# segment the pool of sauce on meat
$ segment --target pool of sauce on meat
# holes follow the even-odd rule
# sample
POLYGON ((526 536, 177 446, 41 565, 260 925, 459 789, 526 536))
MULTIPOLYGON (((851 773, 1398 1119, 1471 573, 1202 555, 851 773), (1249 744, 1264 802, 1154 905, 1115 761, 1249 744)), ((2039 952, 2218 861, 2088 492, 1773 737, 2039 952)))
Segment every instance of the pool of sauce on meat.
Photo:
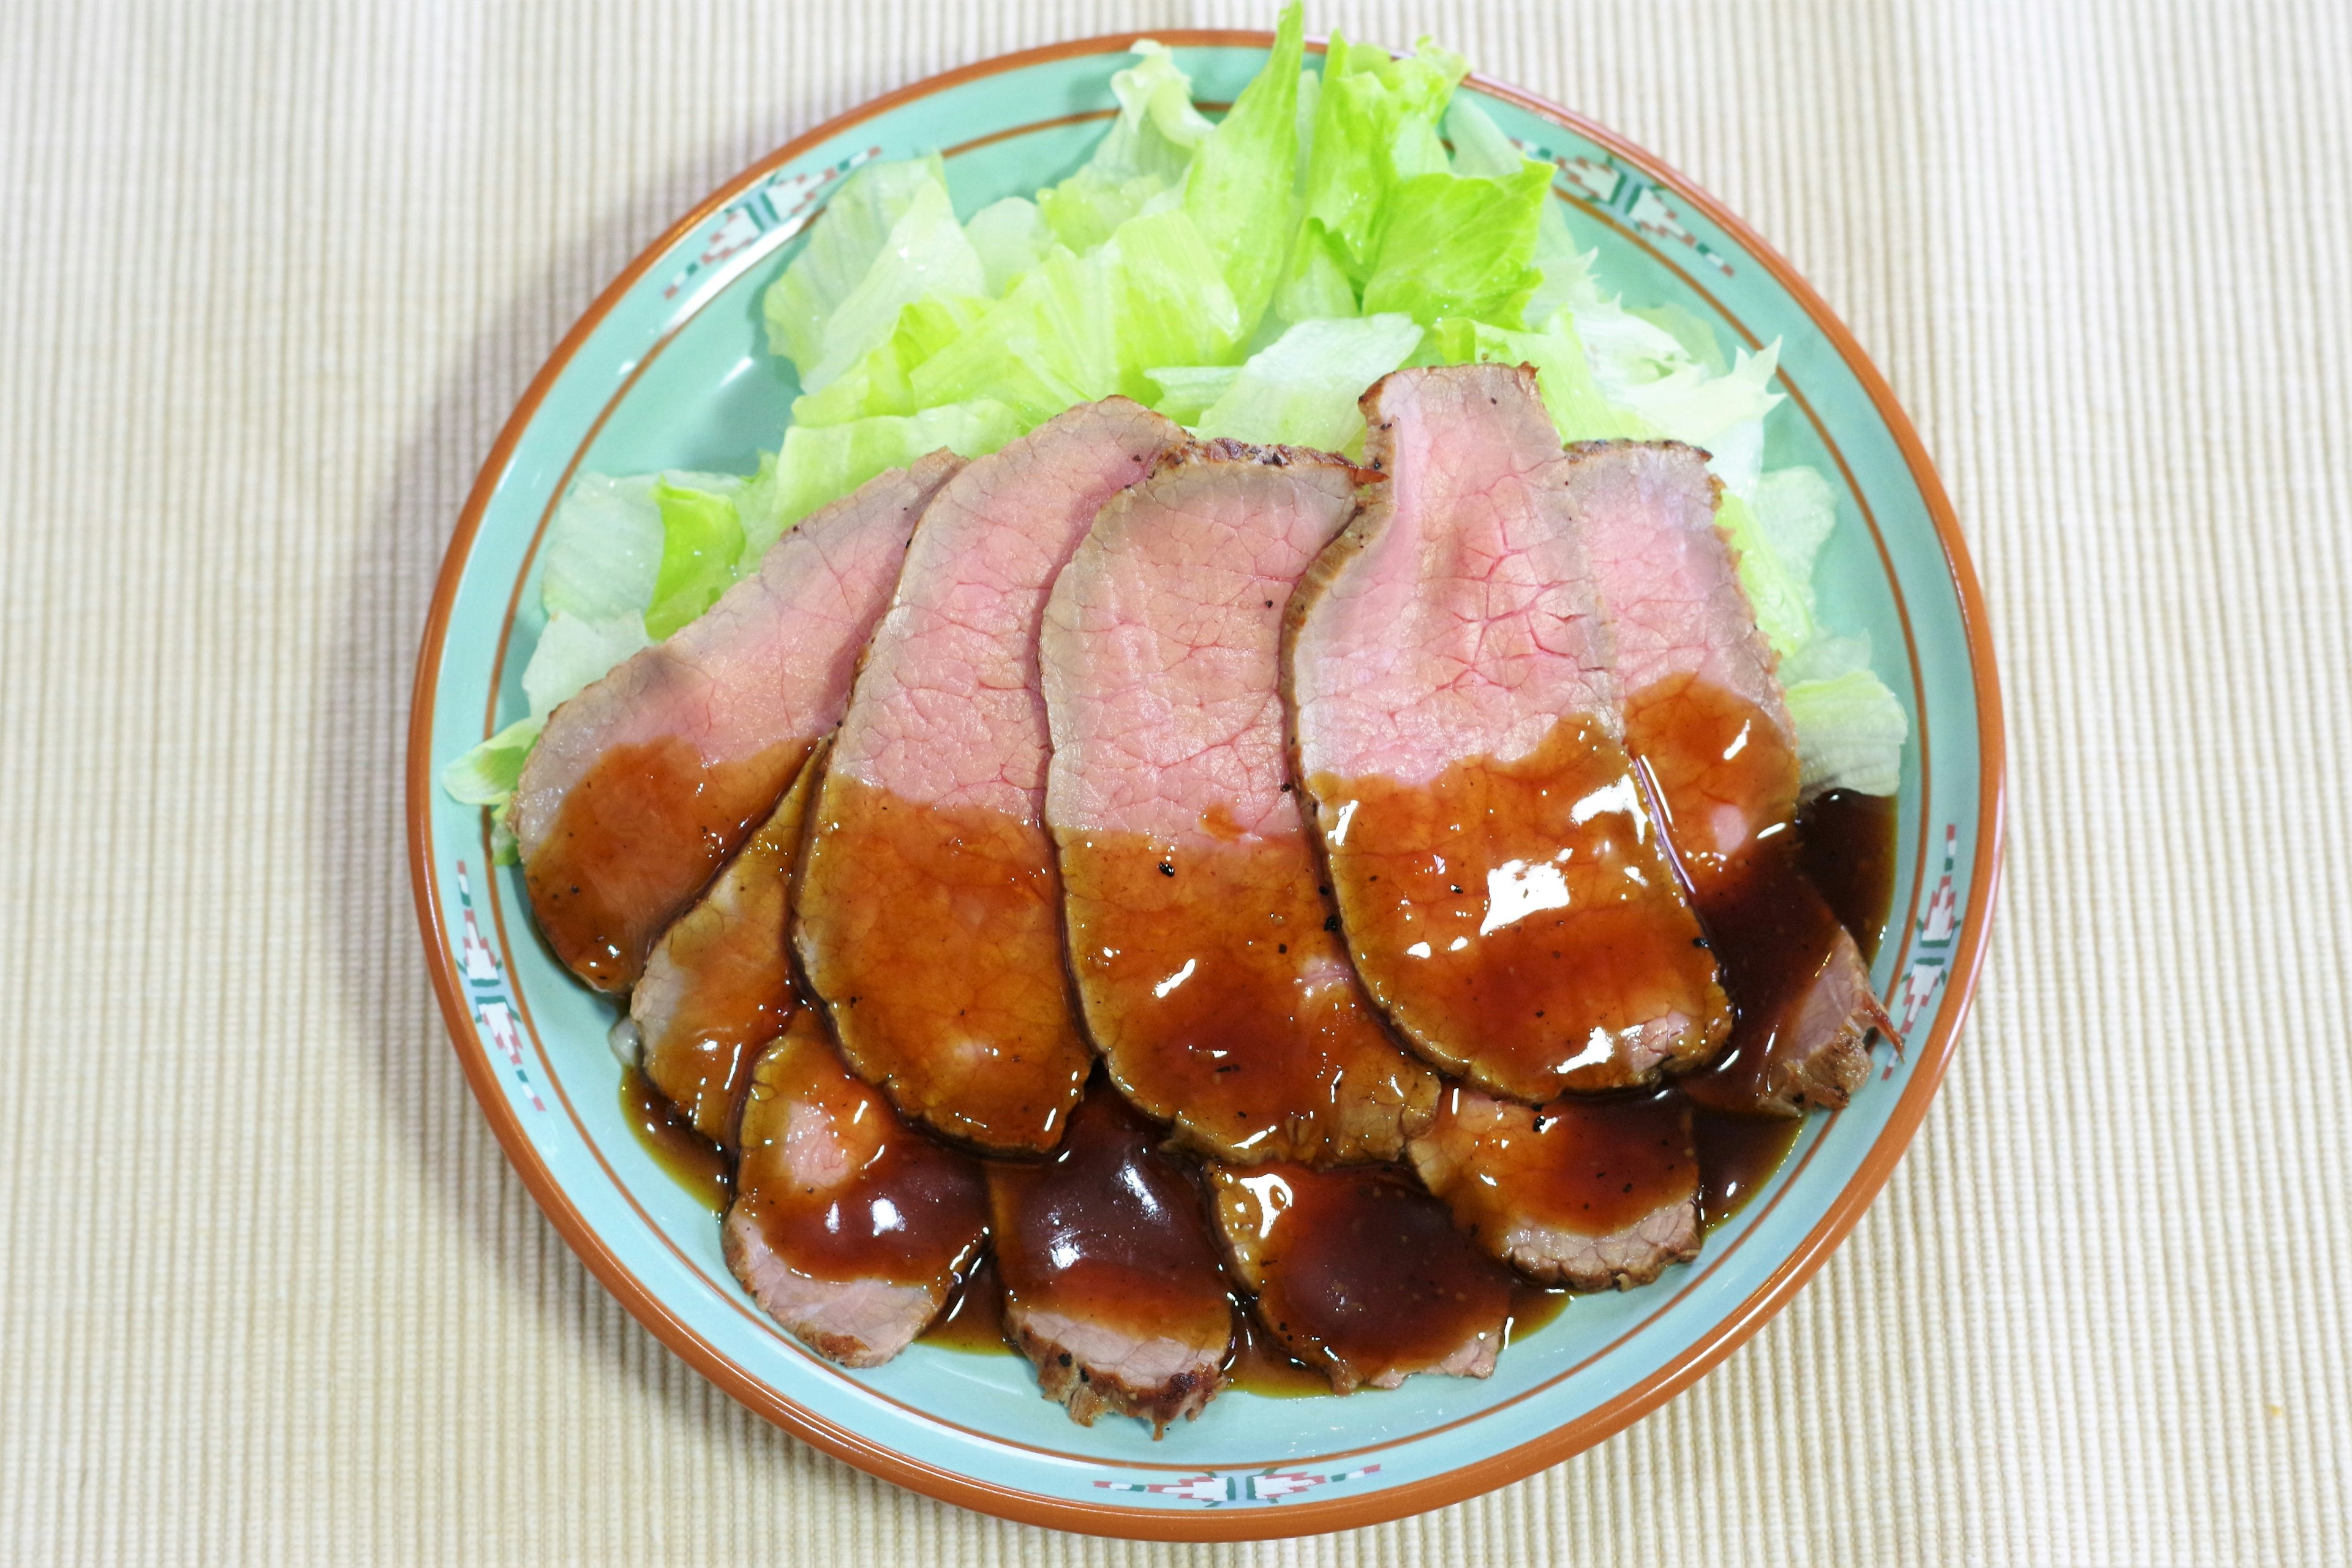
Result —
POLYGON ((1724 1123, 1752 1088, 1842 933, 1851 929, 1866 964, 1883 928, 1893 873, 1893 802, 1846 794, 1825 795, 1800 812, 1798 761, 1780 726, 1755 705, 1711 683, 1681 675, 1646 687, 1625 703, 1628 747, 1641 758, 1667 834, 1714 951, 1736 1020, 1717 1061, 1691 1082, 1701 1112, 1700 1142, 1715 1152, 1710 1224, 1728 1215, 1762 1178, 1739 1179, 1732 1171, 1777 1166, 1795 1132, 1790 1120, 1786 1136, 1724 1123))
POLYGON ((1160 1148, 1163 1134, 1100 1079, 1074 1113, 1061 1147, 1050 1160, 1029 1163, 994 1163, 989 1168, 996 1268, 1007 1300, 1108 1326, 1139 1338, 1165 1334, 1224 1351, 1230 1340, 1232 1313, 1226 1281, 1197 1173, 1189 1162, 1160 1148))
POLYGON ((1481 1179, 1454 1180, 1442 1195, 1458 1224, 1472 1231, 1505 1231, 1522 1220, 1581 1236, 1610 1236, 1675 1203, 1686 1203, 1700 1185, 1685 1097, 1671 1087, 1592 1097, 1562 1097, 1538 1108, 1492 1100, 1453 1086, 1441 1097, 1438 1120, 1428 1135, 1465 1165, 1474 1158, 1481 1179))
POLYGON ((742 1097, 758 1050, 782 1033, 798 1003, 785 948, 787 891, 816 761, 803 767, 770 816, 719 873, 712 889, 656 942, 648 972, 666 974, 673 1002, 659 1035, 644 1038, 642 1066, 646 1078, 688 1115, 698 1131, 724 1147, 731 1147, 742 1097))
POLYGON ((1400 1158, 1406 1125, 1424 1121, 1438 1086, 1434 1073, 1393 1043, 1356 984, 1303 830, 1283 837, 1244 836, 1223 811, 1208 813, 1200 833, 1177 845, 1130 833, 1067 834, 1062 844, 1073 968, 1090 1028, 1120 1087, 1152 1115, 1177 1123, 1189 1144, 1230 1159, 1400 1158))
POLYGON ((996 1153, 1045 1152, 1055 1146, 1091 1068, 1093 1055, 1076 1027, 1063 952, 1059 882, 1044 827, 994 809, 921 805, 835 773, 823 785, 796 893, 795 939, 809 979, 829 1004, 836 1038, 862 1076, 884 1084, 900 1110, 955 1140, 996 1153))
POLYGON ((1384 1372, 1414 1372, 1434 1367, 1479 1334, 1502 1334, 1512 1314, 1517 1280, 1504 1266, 1488 1258, 1411 1177, 1391 1165, 1317 1172, 1293 1165, 1227 1168, 1219 1202, 1236 1206, 1243 1228, 1257 1232, 1257 1315, 1273 1338, 1305 1363, 1368 1383, 1384 1372))
POLYGON ((756 1061, 742 1115, 736 1210, 757 1225, 771 1248, 799 1272, 819 1279, 877 1279, 911 1287, 951 1283, 973 1265, 986 1231, 986 1186, 976 1161, 925 1136, 898 1119, 877 1092, 846 1071, 814 1012, 804 1009, 756 1061), (822 1121, 795 1127, 795 1110, 819 1107, 822 1121), (823 1180, 808 1180, 812 1168, 827 1173, 823 1180))
POLYGON ((739 760, 709 764, 686 739, 670 735, 654 742, 615 746, 599 757, 565 795, 546 839, 525 863, 525 879, 540 929, 560 960, 599 991, 623 992, 635 983, 656 940, 706 886, 721 863, 766 817, 808 752, 805 745, 777 745, 739 760))
POLYGON ((1531 1101, 1633 1085, 1645 1077, 1628 1059, 1633 1041, 1654 1021, 1675 1014, 1690 1021, 1667 1053, 1675 1061, 1710 1055, 1730 1021, 1697 921, 1676 886, 1626 751, 1588 716, 1559 720, 1534 752, 1507 763, 1482 756, 1455 763, 1425 785, 1377 777, 1310 779, 1334 886, 1365 985, 1425 1054, 1497 1092, 1531 1101))
MULTIPOLYGON (((1895 800, 1833 791, 1805 804, 1790 836, 1796 865, 1821 899, 1849 925, 1866 957, 1875 951, 1886 921, 1895 869, 1895 800)), ((1702 1215, 1709 1229, 1735 1215, 1780 1166, 1803 1123, 1797 1120, 1733 1115, 1696 1107, 1693 1134, 1700 1171, 1702 1215)), ((718 1214, 730 1196, 726 1156, 692 1129, 639 1073, 624 1074, 621 1105, 635 1134, 664 1170, 718 1214)), ((1246 1297, 1228 1283, 1236 1334, 1226 1373, 1228 1385, 1274 1398, 1329 1393, 1325 1375, 1298 1359, 1240 1305, 1246 1297)), ((1003 1337, 1000 1276, 992 1257, 970 1268, 923 1342, 953 1350, 1011 1355, 1003 1337)), ((1511 1281, 1507 1302, 1509 1341, 1524 1340, 1560 1315, 1573 1294, 1511 1281)), ((1328 1267, 1351 1270, 1361 1261, 1340 1248, 1328 1267)), ((1412 1323, 1399 1323, 1381 1337, 1399 1342, 1412 1339, 1412 1323)), ((1390 1167, 1370 1167, 1351 1173, 1402 1181, 1390 1167)), ((1193 1163, 1187 1155, 1161 1155, 1188 1173, 1193 1163)))

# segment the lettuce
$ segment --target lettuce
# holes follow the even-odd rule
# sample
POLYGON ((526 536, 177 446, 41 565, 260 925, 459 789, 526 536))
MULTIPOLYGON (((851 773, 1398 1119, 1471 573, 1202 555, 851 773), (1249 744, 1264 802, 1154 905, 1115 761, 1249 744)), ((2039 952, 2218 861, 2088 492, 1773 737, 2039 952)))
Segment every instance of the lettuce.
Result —
POLYGON ((1399 364, 1528 363, 1562 440, 1670 437, 1706 447, 1725 489, 1718 515, 1789 695, 1807 788, 1894 789, 1906 732, 1902 706, 1871 669, 1868 639, 1832 632, 1817 616, 1811 573, 1836 521, 1835 491, 1811 468, 1761 469, 1779 344, 1726 360, 1713 324, 1681 305, 1628 306, 1602 294, 1544 163, 1528 158, 1473 99, 1454 96, 1465 62, 1423 41, 1405 58, 1334 36, 1318 72, 1304 61, 1302 6, 1285 6, 1266 64, 1217 124, 1202 116, 1171 52, 1148 39, 1112 80, 1118 113, 1084 165, 1052 187, 995 202, 959 224, 938 156, 869 163, 841 184, 799 253, 761 297, 769 347, 798 367, 802 385, 779 448, 751 475, 583 476, 555 511, 541 589, 547 618, 521 679, 530 712, 446 768, 444 786, 466 804, 503 805, 550 710, 617 663, 699 616, 803 515, 939 446, 979 457, 1073 405, 1117 392, 1144 399, 1204 435, 1360 451, 1362 390, 1399 364))
POLYGON ((1006 197, 979 210, 965 225, 966 235, 981 262, 987 293, 992 299, 1003 296, 1019 278, 1045 258, 1053 241, 1035 203, 1024 197, 1006 197))
POLYGON ((1144 373, 1160 390, 1160 395, 1150 405, 1168 417, 1188 426, 1197 426, 1202 416, 1241 375, 1241 366, 1180 366, 1154 368, 1144 373))
POLYGON ((1335 452, 1360 452, 1365 425, 1357 402, 1370 384, 1403 363, 1422 340, 1422 329, 1407 315, 1386 314, 1352 320, 1304 321, 1289 328, 1282 337, 1247 360, 1231 383, 1200 416, 1197 429, 1204 437, 1231 437, 1259 443, 1300 445, 1335 452))
POLYGON ((1563 443, 1606 438, 1651 438, 1657 434, 1645 419, 1609 404, 1596 383, 1571 320, 1563 311, 1544 332, 1520 332, 1456 317, 1441 321, 1433 335, 1443 363, 1483 363, 1531 365, 1537 372, 1540 395, 1563 443))
POLYGON ((640 615, 652 601, 664 544, 660 516, 652 496, 657 475, 616 479, 591 473, 581 475, 551 519, 541 586, 542 603, 548 613, 599 621, 625 614, 640 615))
POLYGON ((1799 681, 1786 687, 1787 705, 1797 733, 1801 792, 1808 795, 1831 788, 1845 788, 1879 795, 1894 795, 1899 789, 1901 752, 1907 735, 1907 722, 1900 703, 1884 683, 1868 670, 1855 670, 1832 679, 1799 681))
POLYGON ((793 425, 831 425, 879 415, 908 415, 917 411, 910 377, 913 368, 960 336, 985 313, 987 301, 958 296, 924 298, 903 306, 892 333, 868 352, 854 367, 816 392, 802 394, 792 405, 793 425))
POLYGON ((644 615, 635 612, 593 620, 560 614, 551 616, 542 629, 520 680, 532 718, 542 721, 554 708, 602 677, 627 658, 653 644, 644 615))
POLYGON ((1443 171, 1447 167, 1435 127, 1467 62, 1423 40, 1412 57, 1393 59, 1384 49, 1349 44, 1335 29, 1327 50, 1312 131, 1305 184, 1303 223, 1316 225, 1352 283, 1370 277, 1381 218, 1392 189, 1403 178, 1443 171))
POLYGON ((503 808, 515 790, 523 763, 544 725, 544 717, 534 714, 510 724, 446 766, 441 774, 442 788, 461 805, 503 808))
POLYGON ((742 553, 744 535, 733 497, 677 484, 666 477, 656 482, 653 491, 663 528, 664 546, 653 595, 644 616, 646 633, 657 641, 702 614, 732 584, 742 553))
POLYGON ((875 162, 854 173, 833 195, 803 250, 763 295, 763 313, 771 351, 798 366, 804 376, 823 357, 826 327, 838 307, 866 278, 898 223, 927 187, 939 184, 940 176, 932 160, 875 162))
POLYGON ((911 416, 881 416, 824 426, 790 426, 775 465, 773 514, 788 524, 843 496, 879 474, 944 447, 970 458, 990 453, 1022 433, 1014 416, 1003 405, 987 399, 929 408, 911 416))
POLYGON ((1264 314, 1283 272, 1286 246, 1296 226, 1297 177, 1300 151, 1297 106, 1303 52, 1303 5, 1295 0, 1283 11, 1267 64, 1239 95, 1223 121, 1196 146, 1184 189, 1184 209, 1210 253, 1216 258, 1245 335, 1264 314))
POLYGON ((1376 261, 1361 293, 1365 313, 1399 310, 1429 326, 1446 315, 1516 323, 1543 275, 1532 264, 1539 210, 1549 195, 1548 166, 1528 162, 1512 174, 1496 178, 1441 173, 1416 175, 1398 184, 1382 216, 1376 261))
POLYGON ((1192 106, 1189 79, 1163 45, 1140 38, 1133 46, 1139 63, 1113 75, 1111 88, 1120 105, 1119 114, 1088 162, 1076 174, 1039 193, 1035 203, 1044 223, 1055 239, 1081 255, 1106 241, 1123 224, 1175 190, 1191 164, 1195 148, 1207 140, 1214 127, 1192 106))

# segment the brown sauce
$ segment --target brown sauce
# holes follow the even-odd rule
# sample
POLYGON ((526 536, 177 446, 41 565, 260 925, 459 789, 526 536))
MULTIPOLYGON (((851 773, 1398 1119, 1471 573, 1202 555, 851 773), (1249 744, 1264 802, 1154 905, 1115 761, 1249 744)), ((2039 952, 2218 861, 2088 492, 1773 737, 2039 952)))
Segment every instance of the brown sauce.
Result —
POLYGON ((814 763, 805 767, 772 814, 735 856, 703 899, 662 938, 633 999, 633 1015, 644 1028, 645 1075, 688 1115, 699 1133, 722 1146, 732 1147, 740 1100, 756 1050, 782 1033, 797 1002, 785 947, 787 893, 814 763))
POLYGON ((1231 1300, 1197 1177, 1190 1163, 1160 1149, 1160 1133, 1107 1085, 1098 1083, 1075 1110, 1059 1152, 1037 1163, 993 1163, 987 1168, 998 1269, 1008 1304, 1067 1317, 1141 1339, 1167 1336, 1211 1350, 1221 1360, 1233 1334, 1231 1300))
POLYGON ((1000 1279, 992 1257, 987 1257, 965 1275, 939 1317, 919 1338, 925 1343, 966 1353, 1011 1353, 1005 1339, 1000 1279))
POLYGON ((1801 868, 1854 938, 1865 964, 1874 960, 1885 930, 1896 868, 1895 837, 1897 800, 1839 789, 1818 795, 1802 806, 1798 822, 1801 868))
POLYGON ((1712 685, 1679 676, 1647 687, 1626 703, 1628 742, 1648 772, 1695 905, 1712 944, 1737 1021, 1719 1059, 1689 1085, 1698 1101, 1727 1110, 1769 1110, 1789 1073, 1844 1023, 1806 1005, 1834 958, 1843 927, 1838 915, 1806 875, 1797 820, 1798 762, 1780 724, 1752 704, 1712 685))
POLYGON ((1521 1280, 1515 1284, 1510 1319, 1506 1336, 1506 1345, 1523 1342, 1556 1320, 1565 1311, 1574 1293, 1568 1290, 1538 1287, 1521 1280))
POLYGON ((1136 834, 1066 834, 1062 848, 1072 963, 1087 1021, 1119 1086, 1151 1115, 1175 1122, 1189 1144, 1233 1160, 1334 1160, 1401 1157, 1407 1127, 1425 1120, 1438 1088, 1435 1074, 1400 1049, 1373 1016, 1355 982, 1302 830, 1284 839, 1229 835, 1171 845, 1136 834))
POLYGON ((1234 1349, 1225 1369, 1226 1385, 1265 1397, 1288 1398, 1329 1394, 1333 1390, 1328 1378, 1292 1355, 1268 1330, 1236 1302, 1236 1332, 1234 1349))
POLYGON ((1416 1166, 1446 1203, 1457 1224, 1472 1236, 1501 1237, 1526 1224, 1581 1236, 1604 1237, 1624 1230, 1662 1208, 1690 1202, 1700 1183, 1687 1101, 1678 1090, 1668 1089, 1591 1098, 1564 1097, 1538 1109, 1490 1099, 1473 1090, 1449 1087, 1430 1131, 1415 1144, 1416 1166))
POLYGON ((639 1145, 663 1171, 717 1215, 723 1215, 732 1197, 733 1186, 728 1156, 711 1141, 698 1132, 690 1121, 637 1069, 625 1069, 618 1090, 622 1112, 639 1145))
POLYGON ((1076 1028, 1063 956, 1058 879, 1043 826, 992 809, 918 805, 836 773, 824 780, 795 899, 795 940, 810 982, 827 1003, 844 1051, 862 1077, 883 1084, 899 1110, 956 1140, 995 1152, 1041 1152, 1054 1148, 1091 1067, 1091 1052, 1076 1028))
POLYGON ((1803 1124, 1800 1119, 1731 1112, 1702 1105, 1695 1107, 1693 1127, 1701 1177, 1700 1198, 1702 1226, 1710 1230, 1739 1213, 1783 1163, 1803 1124))
POLYGON ((743 1110, 735 1214, 755 1226, 772 1250, 797 1272, 823 1280, 872 1279, 936 1289, 944 1295, 977 1257, 987 1233, 987 1187, 977 1161, 925 1137, 899 1119, 879 1095, 845 1071, 813 1010, 797 1011, 786 1033, 758 1058, 743 1110))
POLYGON ((1481 1338, 1497 1350, 1512 1310, 1514 1278, 1454 1226, 1444 1208, 1394 1167, 1360 1167, 1325 1172, 1287 1165, 1219 1168, 1214 1173, 1221 1222, 1255 1288, 1259 1321, 1294 1357, 1330 1376, 1335 1390, 1436 1368, 1481 1338))
POLYGON ((1708 1055, 1729 1020, 1698 925, 1675 882, 1623 749, 1588 717, 1562 719, 1530 755, 1504 763, 1484 756, 1454 763, 1426 786, 1380 777, 1309 779, 1347 934, 1367 989, 1426 1056, 1498 1092, 1540 1104, 1559 1093, 1626 1087, 1654 1074, 1658 1046, 1674 1060, 1708 1055), (1654 1026, 1672 1016, 1687 1021, 1674 1039, 1658 1042, 1654 1026))
POLYGON ((528 859, 524 872, 539 926, 557 956, 591 985, 606 992, 624 992, 635 983, 653 942, 709 880, 714 871, 769 813, 808 752, 806 744, 780 744, 741 760, 710 764, 687 740, 671 735, 654 742, 613 747, 567 792, 546 839, 528 859))

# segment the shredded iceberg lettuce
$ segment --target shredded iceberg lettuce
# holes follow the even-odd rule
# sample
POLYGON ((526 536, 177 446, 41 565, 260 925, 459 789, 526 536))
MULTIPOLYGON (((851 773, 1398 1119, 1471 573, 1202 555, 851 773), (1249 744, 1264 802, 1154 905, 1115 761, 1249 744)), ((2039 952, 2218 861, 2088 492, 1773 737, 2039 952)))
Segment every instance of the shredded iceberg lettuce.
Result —
POLYGON ((1334 36, 1319 64, 1305 56, 1301 5, 1284 7, 1265 66, 1218 121, 1201 113, 1175 53, 1146 38, 1110 84, 1118 111, 1085 164, 1050 187, 991 202, 960 223, 940 156, 872 162, 845 179, 761 300, 768 346, 797 369, 800 387, 777 448, 750 475, 583 476, 556 511, 541 591, 547 618, 522 679, 530 712, 449 766, 444 784, 466 803, 502 805, 549 710, 616 663, 699 616, 798 520, 878 473, 940 447, 982 456, 1074 405, 1118 392, 1148 403, 1201 434, 1361 452, 1360 393, 1399 364, 1528 363, 1561 439, 1675 438, 1704 447, 1725 490, 1719 517, 1788 690, 1807 788, 1895 789, 1906 732, 1902 705, 1871 670, 1869 643, 1822 623, 1811 587, 1812 568, 1836 521, 1836 491, 1811 468, 1762 467, 1780 344, 1726 345, 1712 322, 1680 302, 1629 304, 1605 291, 1542 163, 1457 89, 1467 63, 1423 39, 1405 57, 1334 36))

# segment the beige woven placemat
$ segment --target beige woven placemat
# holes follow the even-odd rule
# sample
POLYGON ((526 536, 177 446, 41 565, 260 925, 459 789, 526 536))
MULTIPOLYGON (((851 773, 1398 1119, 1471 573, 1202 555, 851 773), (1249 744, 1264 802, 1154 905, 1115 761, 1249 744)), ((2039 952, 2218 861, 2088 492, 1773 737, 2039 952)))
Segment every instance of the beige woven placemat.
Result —
POLYGON ((410 667, 437 555, 493 433, 562 330, 638 247, 730 172, 816 120, 926 72, 1058 36, 1266 20, 1272 3, 861 0, 724 5, 15 4, 0 18, 0 941, 16 965, 0 1118, 0 1556, 12 1563, 2316 1563, 2352 1561, 2352 1213, 2347 1210, 2352 1015, 2352 19, 2340 4, 1317 4, 1309 24, 1394 42, 1429 29, 1491 70, 1595 114, 1691 173, 1781 245, 1854 326, 1915 414, 1978 550, 2009 683, 2013 797, 2004 907, 1979 1009, 1937 1110, 1879 1204, 1801 1299, 1692 1393, 1599 1450, 1485 1500, 1352 1537, 1199 1551, 1101 1543, 1002 1524, 890 1489, 780 1436, 699 1382, 608 1300, 532 1208, 469 1100, 426 989, 406 887, 398 784, 410 667))

